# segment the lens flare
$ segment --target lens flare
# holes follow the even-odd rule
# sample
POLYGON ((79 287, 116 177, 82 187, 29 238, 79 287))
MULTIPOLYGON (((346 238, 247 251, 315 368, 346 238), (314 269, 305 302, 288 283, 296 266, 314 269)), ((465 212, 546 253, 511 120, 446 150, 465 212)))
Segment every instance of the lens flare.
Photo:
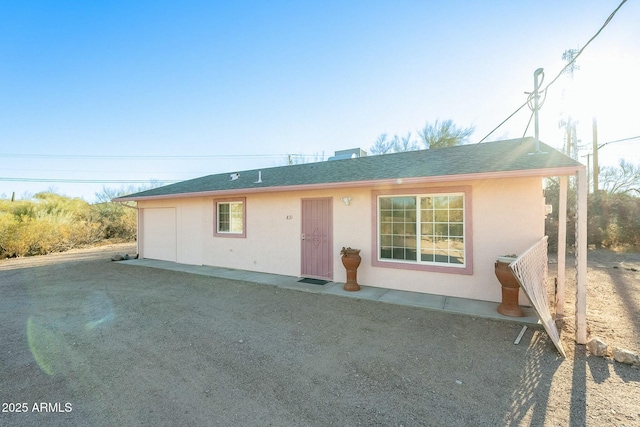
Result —
POLYGON ((39 324, 37 320, 32 315, 27 320, 27 338, 29 348, 36 362, 43 372, 50 376, 54 375, 55 371, 55 362, 57 357, 58 349, 56 334, 39 324))

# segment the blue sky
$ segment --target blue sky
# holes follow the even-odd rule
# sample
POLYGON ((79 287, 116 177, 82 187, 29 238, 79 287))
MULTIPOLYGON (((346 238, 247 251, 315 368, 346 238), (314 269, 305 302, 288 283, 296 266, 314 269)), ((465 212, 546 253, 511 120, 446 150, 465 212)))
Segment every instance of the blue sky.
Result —
MULTIPOLYGON (((584 46, 620 2, 616 0, 586 1, 462 1, 440 2, 406 1, 272 1, 268 2, 166 1, 4 1, 0 5, 0 179, 0 194, 21 196, 49 189, 91 201, 103 186, 114 188, 130 185, 119 181, 182 180, 209 174, 282 165, 288 153, 330 157, 335 150, 359 147, 368 150, 379 134, 415 134, 428 121, 452 119, 459 126, 476 126, 471 142, 479 141, 526 100, 525 92, 533 89, 533 71, 545 68, 545 86, 563 68, 562 52, 584 46), (36 180, 113 181, 108 183, 32 182, 36 180)), ((640 5, 630 0, 582 54, 574 79, 575 115, 580 121, 578 136, 584 146, 591 142, 591 110, 597 109, 600 142, 640 136, 640 25, 640 5)), ((563 76, 549 88, 540 116, 540 139, 561 149, 563 133, 557 128, 561 112, 568 109, 568 78, 563 76)), ((612 166, 621 158, 640 163, 640 139, 630 141, 611 144, 600 150, 601 162, 612 166)), ((526 108, 486 140, 522 137, 530 113, 526 108)))

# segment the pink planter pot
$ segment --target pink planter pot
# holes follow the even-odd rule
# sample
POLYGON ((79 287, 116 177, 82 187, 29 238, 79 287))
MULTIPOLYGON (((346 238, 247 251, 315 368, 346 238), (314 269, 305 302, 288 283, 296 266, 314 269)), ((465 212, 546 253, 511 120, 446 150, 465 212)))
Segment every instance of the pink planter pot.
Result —
POLYGON ((515 317, 522 317, 525 315, 518 302, 520 285, 510 269, 508 262, 496 261, 495 266, 495 274, 502 286, 502 300, 497 309, 498 313, 508 316, 515 317))
POLYGON ((353 249, 349 249, 345 250, 343 247, 342 258, 342 262, 346 270, 347 280, 343 288, 346 291, 359 291, 360 287, 357 282, 357 269, 361 262, 361 258, 359 254, 360 250, 353 249))

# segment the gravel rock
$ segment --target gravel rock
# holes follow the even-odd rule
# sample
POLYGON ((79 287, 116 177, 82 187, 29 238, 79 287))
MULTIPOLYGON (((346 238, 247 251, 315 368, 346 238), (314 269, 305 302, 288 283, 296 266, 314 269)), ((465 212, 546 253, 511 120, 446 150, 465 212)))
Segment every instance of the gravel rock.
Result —
MULTIPOLYGON (((27 402, 28 412, 0 413, 0 426, 44 425, 53 427, 178 425, 315 426, 367 425, 376 426, 577 426, 640 425, 639 368, 607 359, 591 356, 586 346, 575 344, 572 307, 575 283, 568 280, 565 324, 561 334, 568 358, 559 357, 549 337, 540 326, 528 328, 519 347, 512 344, 522 325, 392 304, 298 291, 240 281, 106 261, 114 254, 135 254, 135 245, 114 246, 32 258, 0 260, 0 367, 0 395, 7 408, 23 409, 8 402, 27 402), (34 411, 43 404, 50 412, 34 411)), ((609 355, 614 347, 640 350, 640 319, 624 308, 640 306, 640 282, 632 271, 608 269, 590 269, 588 320, 593 334, 607 340, 609 355)), ((588 256, 603 264, 603 251, 588 256)))
POLYGON ((632 351, 616 347, 614 347, 613 352, 613 356, 615 360, 621 363, 629 364, 631 365, 640 366, 640 355, 633 353, 632 351))
POLYGON ((606 355, 608 347, 606 343, 598 337, 595 337, 587 342, 587 347, 589 351, 592 355, 602 357, 606 355))

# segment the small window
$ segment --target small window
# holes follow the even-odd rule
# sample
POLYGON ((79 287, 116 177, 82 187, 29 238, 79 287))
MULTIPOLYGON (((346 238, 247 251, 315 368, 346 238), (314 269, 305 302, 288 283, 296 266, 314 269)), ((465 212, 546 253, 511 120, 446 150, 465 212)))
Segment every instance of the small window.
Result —
POLYGON ((215 202, 215 214, 216 222, 214 235, 220 237, 245 237, 245 199, 234 199, 232 200, 220 200, 215 202))

